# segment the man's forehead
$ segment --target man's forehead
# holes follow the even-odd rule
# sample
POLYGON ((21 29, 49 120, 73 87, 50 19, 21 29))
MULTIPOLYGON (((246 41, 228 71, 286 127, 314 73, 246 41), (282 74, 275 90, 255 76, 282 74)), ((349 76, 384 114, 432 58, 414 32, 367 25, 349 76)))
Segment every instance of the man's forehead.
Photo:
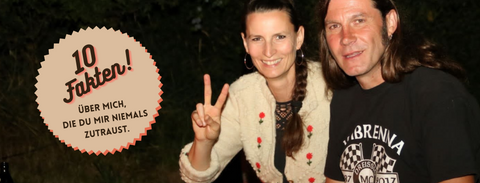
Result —
POLYGON ((344 18, 352 18, 360 16, 368 16, 374 11, 378 11, 374 6, 374 2, 371 0, 331 0, 328 7, 327 12, 325 19, 326 20, 328 20, 338 16, 342 16, 344 18))
POLYGON ((364 9, 363 10, 375 8, 374 4, 376 3, 372 0, 330 0, 330 2, 327 11, 340 10, 356 9, 360 10, 364 9))

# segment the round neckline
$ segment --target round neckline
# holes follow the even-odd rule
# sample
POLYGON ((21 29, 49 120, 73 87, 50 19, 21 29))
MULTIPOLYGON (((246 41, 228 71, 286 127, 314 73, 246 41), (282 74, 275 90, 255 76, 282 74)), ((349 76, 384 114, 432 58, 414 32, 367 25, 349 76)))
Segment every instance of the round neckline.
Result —
POLYGON ((276 101, 276 104, 288 104, 292 102, 292 100, 285 102, 280 102, 276 101))

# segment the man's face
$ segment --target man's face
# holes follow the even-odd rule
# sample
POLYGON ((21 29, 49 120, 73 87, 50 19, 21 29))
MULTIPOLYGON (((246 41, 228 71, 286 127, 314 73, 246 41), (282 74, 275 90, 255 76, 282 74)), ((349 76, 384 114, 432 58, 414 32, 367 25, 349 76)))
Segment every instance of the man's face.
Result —
POLYGON ((380 11, 373 6, 372 0, 331 0, 328 9, 325 21, 326 38, 331 53, 339 66, 347 75, 356 77, 359 82, 365 81, 382 79, 381 73, 380 58, 383 54, 385 50, 384 40, 382 34, 384 34, 383 21, 380 11))

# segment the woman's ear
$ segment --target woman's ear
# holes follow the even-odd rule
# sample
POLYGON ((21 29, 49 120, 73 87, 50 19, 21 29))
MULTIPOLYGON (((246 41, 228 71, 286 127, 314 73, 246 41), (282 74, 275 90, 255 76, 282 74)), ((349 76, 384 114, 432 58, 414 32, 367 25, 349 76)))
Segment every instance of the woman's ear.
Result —
POLYGON ((296 36, 296 50, 300 49, 302 47, 304 40, 304 27, 302 26, 301 25, 298 29, 296 36))
POLYGON ((243 43, 246 53, 248 53, 248 46, 246 40, 245 35, 242 31, 241 33, 241 35, 243 42, 243 43))

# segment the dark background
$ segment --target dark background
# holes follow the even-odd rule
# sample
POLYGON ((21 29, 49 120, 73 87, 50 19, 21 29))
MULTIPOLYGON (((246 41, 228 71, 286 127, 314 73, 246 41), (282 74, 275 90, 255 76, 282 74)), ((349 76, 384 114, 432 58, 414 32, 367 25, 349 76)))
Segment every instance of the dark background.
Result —
MULTIPOLYGON (((0 158, 10 163, 11 174, 16 182, 179 182, 178 159, 180 149, 193 139, 190 117, 196 103, 203 101, 203 87, 202 74, 211 73, 213 87, 215 97, 224 83, 230 83, 243 74, 248 72, 243 65, 244 50, 240 35, 240 14, 243 7, 242 1, 234 0, 87 0, 80 1, 54 0, 0 0, 0 158), (66 35, 83 28, 97 26, 111 28, 127 33, 141 43, 150 52, 157 64, 163 85, 162 108, 148 135, 127 150, 107 155, 90 155, 76 151, 59 142, 44 124, 37 109, 35 90, 37 71, 49 49, 66 35)), ((458 61, 467 69, 470 82, 468 88, 476 98, 480 98, 480 76, 478 71, 480 54, 480 19, 479 2, 475 0, 398 0, 402 21, 406 22, 415 30, 430 39, 444 46, 449 56, 458 61)), ((297 0, 297 7, 301 12, 307 31, 305 55, 313 60, 317 58, 317 44, 314 10, 315 0, 297 0)), ((233 167, 232 175, 222 181, 233 183, 232 179, 239 179, 238 164, 233 167)))

